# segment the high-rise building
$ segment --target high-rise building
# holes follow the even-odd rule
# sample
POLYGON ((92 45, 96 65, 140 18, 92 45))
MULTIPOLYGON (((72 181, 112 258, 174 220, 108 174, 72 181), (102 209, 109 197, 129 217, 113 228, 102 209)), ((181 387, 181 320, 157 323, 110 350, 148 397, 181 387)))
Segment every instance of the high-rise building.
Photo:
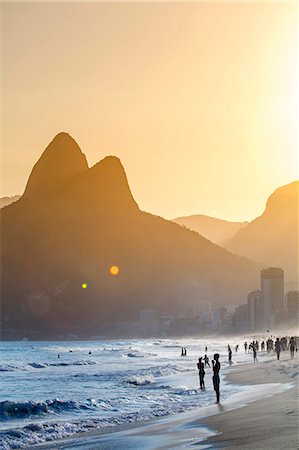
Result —
POLYGON ((247 295, 248 327, 250 331, 254 331, 261 327, 263 323, 263 319, 264 315, 262 300, 261 296, 261 292, 260 290, 256 290, 251 292, 247 295))
POLYGON ((248 306, 247 304, 243 304, 238 306, 237 306, 233 315, 233 328, 235 332, 239 332, 243 333, 249 330, 248 321, 248 306))
POLYGON ((149 309, 145 310, 140 311, 140 324, 144 331, 147 332, 152 332, 156 331, 157 327, 157 316, 156 311, 149 309))
POLYGON ((270 327, 276 324, 278 318, 284 311, 284 273, 283 269, 274 267, 270 267, 261 271, 261 294, 263 307, 264 317, 264 324, 266 327, 270 327))
POLYGON ((290 319, 296 319, 299 315, 299 291, 289 291, 286 295, 286 302, 288 317, 290 319))

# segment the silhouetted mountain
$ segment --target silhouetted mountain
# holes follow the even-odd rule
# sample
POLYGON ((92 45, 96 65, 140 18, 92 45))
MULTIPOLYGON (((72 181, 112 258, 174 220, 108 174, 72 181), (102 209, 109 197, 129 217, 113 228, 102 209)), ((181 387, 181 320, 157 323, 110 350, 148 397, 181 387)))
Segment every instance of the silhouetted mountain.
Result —
POLYGON ((19 201, 1 210, 2 222, 2 337, 34 336, 55 337, 62 333, 78 333, 84 335, 98 334, 107 325, 120 321, 137 319, 139 311, 146 308, 155 308, 159 314, 171 314, 184 311, 192 302, 202 299, 211 300, 217 305, 243 302, 248 291, 258 285, 259 269, 255 263, 233 255, 197 234, 159 217, 140 211, 131 194, 124 170, 118 158, 110 156, 88 169, 85 157, 73 139, 65 133, 61 133, 51 142, 32 171, 24 194, 19 201), (109 268, 113 265, 119 266, 121 272, 116 276, 110 275, 109 268), (81 284, 86 283, 88 288, 82 289, 81 284))
POLYGON ((232 222, 203 215, 192 215, 190 216, 179 217, 173 220, 173 221, 190 229, 197 232, 206 238, 215 243, 222 246, 235 235, 238 231, 246 226, 249 222, 232 222))
POLYGON ((19 195, 15 195, 13 196, 8 196, 0 198, 0 208, 2 208, 11 204, 17 201, 21 196, 19 195))
POLYGON ((226 244, 226 248, 232 252, 255 260, 270 266, 279 266, 285 269, 285 276, 287 283, 287 288, 296 288, 298 285, 298 256, 299 252, 298 243, 298 203, 299 181, 294 182, 279 188, 270 196, 267 202, 265 211, 262 215, 251 222, 244 228, 240 230, 234 238, 226 244))

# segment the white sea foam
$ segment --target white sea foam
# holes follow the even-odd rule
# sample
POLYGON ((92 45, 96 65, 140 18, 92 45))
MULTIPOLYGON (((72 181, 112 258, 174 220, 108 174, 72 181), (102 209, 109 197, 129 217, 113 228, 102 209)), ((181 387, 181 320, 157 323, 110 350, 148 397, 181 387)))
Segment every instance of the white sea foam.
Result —
MULTIPOLYGON (((188 410, 214 401, 214 394, 211 384, 211 369, 206 370, 207 390, 203 393, 198 389, 197 358, 203 354, 205 344, 199 340, 143 340, 99 342, 82 342, 73 344, 69 342, 50 343, 10 342, 0 342, 0 349, 3 356, 0 367, 0 447, 6 450, 14 448, 30 448, 35 444, 58 439, 90 429, 149 419, 188 410), (188 347, 188 357, 180 358, 180 347, 188 347)), ((213 348, 226 357, 226 343, 214 341, 213 348)), ((231 392, 223 384, 222 389, 223 398, 231 392)), ((240 363, 244 361, 244 354, 238 358, 240 363)), ((224 367, 224 359, 221 355, 221 362, 224 367)))

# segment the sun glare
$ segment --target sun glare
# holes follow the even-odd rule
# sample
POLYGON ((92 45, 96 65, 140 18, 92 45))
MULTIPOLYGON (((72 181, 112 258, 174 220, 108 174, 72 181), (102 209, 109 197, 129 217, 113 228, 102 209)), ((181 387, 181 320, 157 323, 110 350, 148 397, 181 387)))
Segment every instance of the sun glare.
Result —
POLYGON ((110 267, 109 271, 111 275, 115 276, 119 274, 120 270, 118 266, 114 265, 110 267))

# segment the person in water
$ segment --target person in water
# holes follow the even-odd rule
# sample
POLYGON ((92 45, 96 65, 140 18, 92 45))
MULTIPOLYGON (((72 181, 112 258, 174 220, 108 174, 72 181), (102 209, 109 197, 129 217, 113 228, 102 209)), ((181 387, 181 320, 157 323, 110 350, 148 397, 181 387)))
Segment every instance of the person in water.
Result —
POLYGON ((219 356, 221 356, 217 353, 215 354, 214 355, 214 359, 212 360, 213 372, 213 376, 212 381, 213 379, 213 384, 214 390, 216 394, 216 403, 220 404, 220 379, 219 374, 221 366, 219 360, 219 356))
POLYGON ((204 366, 206 367, 210 367, 208 355, 207 357, 207 354, 205 354, 204 359, 204 366))
POLYGON ((204 376, 205 376, 204 363, 202 361, 202 357, 200 357, 197 364, 197 367, 199 371, 199 377, 200 385, 200 389, 205 389, 204 376))
POLYGON ((228 360, 230 367, 232 364, 232 351, 230 345, 228 345, 228 360))

